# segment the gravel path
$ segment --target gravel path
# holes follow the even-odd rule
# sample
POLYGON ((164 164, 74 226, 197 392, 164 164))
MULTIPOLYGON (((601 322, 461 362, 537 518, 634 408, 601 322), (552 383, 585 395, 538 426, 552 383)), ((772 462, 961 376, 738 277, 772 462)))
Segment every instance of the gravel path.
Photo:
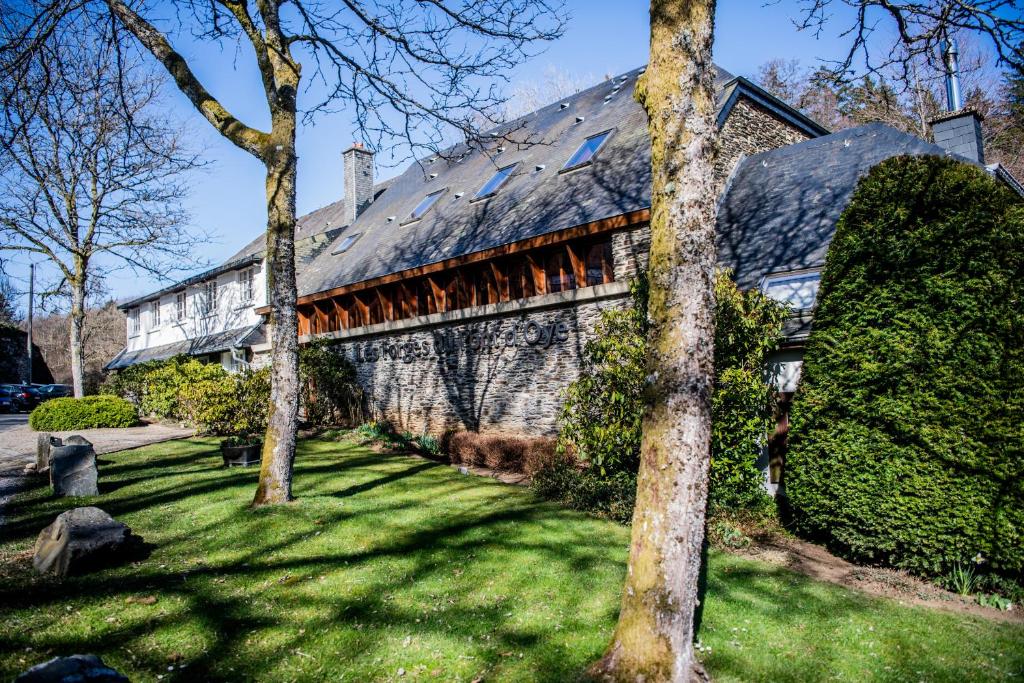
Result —
MULTIPOLYGON (((34 461, 37 435, 28 426, 28 416, 24 414, 1 414, 0 419, 0 527, 4 523, 3 510, 7 501, 16 493, 24 478, 24 466, 34 461)), ((98 455, 186 437, 193 435, 194 430, 163 424, 148 424, 140 427, 113 429, 90 429, 71 432, 54 432, 54 436, 65 437, 71 434, 79 434, 91 442, 98 455)))

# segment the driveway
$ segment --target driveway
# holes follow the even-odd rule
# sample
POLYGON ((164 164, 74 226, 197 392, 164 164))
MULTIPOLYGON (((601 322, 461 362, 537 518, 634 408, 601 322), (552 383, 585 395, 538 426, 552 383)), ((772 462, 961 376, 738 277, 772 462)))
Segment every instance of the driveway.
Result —
MULTIPOLYGON (((109 429, 89 429, 70 432, 53 432, 54 436, 64 437, 73 434, 79 434, 91 442, 98 454, 128 449, 159 442, 191 436, 194 430, 181 428, 175 425, 155 424, 148 424, 141 427, 109 429)), ((26 464, 33 462, 36 447, 37 433, 28 428, 28 414, 0 414, 0 471, 22 470, 26 464)))

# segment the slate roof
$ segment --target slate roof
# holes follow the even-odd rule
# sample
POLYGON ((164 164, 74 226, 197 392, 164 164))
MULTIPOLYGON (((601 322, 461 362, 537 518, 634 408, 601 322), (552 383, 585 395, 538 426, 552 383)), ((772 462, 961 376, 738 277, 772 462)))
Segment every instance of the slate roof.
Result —
MULTIPOLYGON (((385 195, 371 205, 321 253, 298 272, 299 296, 319 292, 650 207, 650 149, 645 112, 631 96, 641 67, 544 107, 490 132, 530 143, 494 142, 485 150, 456 147, 437 157, 420 160, 392 181, 385 195), (609 130, 613 131, 593 164, 562 173, 562 166, 587 137, 609 130), (518 163, 515 172, 494 196, 476 201, 474 196, 497 169, 518 163), (423 219, 408 223, 411 212, 425 196, 438 190, 445 192, 423 219), (335 253, 342 241, 354 233, 361 236, 346 252, 335 253)), ((732 103, 739 88, 767 95, 748 82, 716 67, 715 85, 720 108, 732 103)), ((825 131, 818 125, 774 99, 774 104, 814 135, 825 131)))
POLYGON ((822 266, 838 220, 860 179, 874 166, 888 158, 901 155, 950 155, 942 148, 882 124, 873 123, 748 157, 741 161, 733 173, 719 206, 717 229, 719 262, 733 269, 740 288, 754 287, 767 274, 822 266))
POLYGON ((240 346, 240 342, 262 326, 262 322, 257 325, 233 329, 197 338, 149 348, 132 351, 123 350, 104 367, 108 370, 119 369, 143 362, 157 360, 164 360, 180 354, 201 355, 225 351, 233 347, 240 346))

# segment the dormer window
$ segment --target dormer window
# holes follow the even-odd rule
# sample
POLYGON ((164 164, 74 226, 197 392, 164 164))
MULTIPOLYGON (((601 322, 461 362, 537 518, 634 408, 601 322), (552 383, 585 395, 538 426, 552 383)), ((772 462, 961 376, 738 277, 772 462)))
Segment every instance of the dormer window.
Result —
POLYGON ((762 281, 761 290, 767 297, 784 304, 794 311, 803 311, 813 309, 817 297, 820 281, 820 271, 805 271, 804 272, 775 274, 766 276, 762 281))
POLYGON ((591 163, 605 142, 610 136, 613 131, 610 130, 587 137, 584 141, 566 163, 562 170, 568 170, 577 168, 591 163))
POLYGON ((437 201, 446 190, 442 189, 431 193, 424 197, 411 213, 407 222, 411 222, 421 219, 437 201))
POLYGON ((481 188, 474 198, 479 199, 494 195, 508 179, 516 168, 518 164, 513 164, 508 166, 498 169, 486 183, 481 188))
POLYGON ((350 249, 361 236, 361 233, 356 233, 348 235, 344 238, 336 250, 331 255, 336 255, 344 253, 350 249))

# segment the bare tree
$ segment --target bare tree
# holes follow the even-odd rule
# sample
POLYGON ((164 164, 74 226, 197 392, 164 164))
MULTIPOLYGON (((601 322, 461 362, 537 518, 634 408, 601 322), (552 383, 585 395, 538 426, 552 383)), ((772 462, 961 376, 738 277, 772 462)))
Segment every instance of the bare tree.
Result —
MULTIPOLYGON (((86 304, 82 335, 84 387, 86 393, 95 393, 104 379, 103 368, 108 361, 124 348, 126 341, 125 315, 112 301, 90 303, 86 304)), ((45 363, 57 383, 71 384, 71 368, 67 351, 67 340, 70 332, 71 318, 68 313, 54 312, 36 318, 34 322, 35 333, 34 338, 45 363)))
MULTIPOLYGON (((7 274, 0 269, 0 320, 0 324, 6 324, 11 325, 20 322, 20 317, 18 313, 16 302, 19 293, 15 288, 7 274)), ((0 268, 4 265, 3 259, 0 259, 0 268)))
MULTIPOLYGON (((497 122, 504 100, 499 83, 511 68, 530 56, 532 45, 561 36, 565 19, 559 0, 490 0, 468 3, 441 0, 396 0, 320 2, 315 0, 187 0, 177 4, 171 18, 158 7, 133 0, 35 0, 31 20, 9 50, 19 54, 62 32, 66 16, 77 17, 76 7, 102 8, 163 66, 199 113, 229 141, 257 158, 266 168, 267 233, 266 240, 272 358, 270 411, 255 505, 290 501, 298 404, 296 288, 294 257, 296 142, 300 89, 306 86, 312 100, 302 110, 306 117, 343 107, 352 110, 358 132, 370 143, 402 141, 406 155, 435 154, 446 141, 461 137, 469 144, 484 144, 477 132, 479 116, 497 122), (238 119, 202 84, 188 60, 173 44, 186 37, 239 48, 255 60, 271 123, 269 131, 261 130, 238 119), (172 26, 167 34, 156 26, 172 26)), ((17 67, 22 58, 15 56, 8 60, 17 67)))
MULTIPOLYGON (((84 394, 83 330, 86 294, 112 268, 126 266, 163 277, 190 255, 193 237, 184 227, 187 217, 180 203, 186 194, 185 174, 196 166, 195 157, 184 148, 178 129, 159 116, 159 80, 135 63, 125 62, 115 49, 110 31, 82 30, 52 36, 19 67, 18 78, 8 80, 3 92, 4 105, 0 120, 0 250, 23 251, 44 256, 59 276, 49 294, 60 294, 70 301, 69 341, 71 377, 76 397, 84 394)), ((4 21, 5 40, 17 29, 4 21)))
MULTIPOLYGON (((716 200, 712 175, 717 148, 711 57, 715 0, 651 0, 650 65, 637 84, 636 96, 648 112, 651 142, 652 178, 648 377, 636 506, 633 519, 630 553, 618 624, 605 656, 590 669, 594 678, 609 681, 683 681, 706 677, 693 655, 694 613, 697 602, 710 458, 710 394, 712 386, 714 325, 713 321, 716 200)), ((869 70, 893 64, 900 54, 903 71, 909 73, 913 59, 933 59, 941 40, 954 31, 975 32, 991 42, 999 59, 1017 69, 1024 67, 1024 55, 1019 46, 1024 21, 1011 0, 982 0, 971 4, 955 0, 806 0, 803 27, 823 29, 832 5, 840 2, 856 8, 857 23, 846 32, 853 42, 847 60, 837 66, 842 75, 860 54, 869 70), (866 40, 886 16, 895 24, 897 44, 887 46, 866 40)))

